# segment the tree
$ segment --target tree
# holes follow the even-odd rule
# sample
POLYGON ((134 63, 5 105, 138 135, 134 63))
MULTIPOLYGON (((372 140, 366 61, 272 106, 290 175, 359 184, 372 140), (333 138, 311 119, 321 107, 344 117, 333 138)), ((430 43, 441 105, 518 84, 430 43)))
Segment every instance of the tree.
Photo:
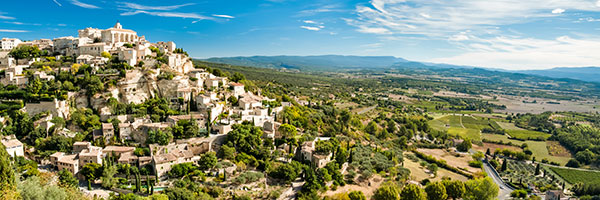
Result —
POLYGON ((540 173, 540 164, 538 163, 535 169, 535 175, 539 175, 540 173))
POLYGON ((218 153, 218 157, 229 160, 232 160, 235 156, 235 152, 236 152, 235 148, 227 146, 228 145, 222 145, 219 149, 218 153))
POLYGON ((231 81, 236 82, 240 82, 238 81, 244 80, 246 79, 244 75, 238 72, 234 72, 231 78, 231 81))
POLYGON ((444 184, 448 198, 454 199, 458 199, 462 198, 465 193, 466 192, 464 183, 461 181, 455 181, 445 180, 441 182, 444 184))
POLYGON ((424 190, 420 187, 418 185, 412 184, 408 184, 408 185, 404 187, 400 195, 400 200, 426 200, 426 194, 424 190))
POLYGON ((591 163, 595 160, 596 156, 597 155, 588 149, 585 149, 587 150, 577 152, 575 156, 576 159, 581 163, 586 164, 586 165, 591 163))
POLYGON ((297 132, 297 130, 295 126, 285 123, 278 128, 278 130, 284 139, 288 138, 292 138, 292 137, 296 136, 297 132))
POLYGON ((59 200, 68 199, 68 194, 64 190, 59 187, 55 185, 42 185, 40 182, 40 178, 36 176, 33 176, 26 179, 18 184, 18 190, 21 196, 22 197, 18 199, 29 200, 37 200, 41 199, 48 200, 59 200))
POLYGON ((439 182, 429 183, 425 188, 425 190, 427 194, 427 199, 430 200, 445 200, 448 196, 446 192, 446 189, 443 183, 439 182))
POLYGON ((91 182, 100 177, 102 171, 100 165, 96 163, 86 163, 82 168, 80 172, 86 179, 86 180, 88 183, 88 189, 91 190, 91 182))
POLYGON ((9 53, 9 55, 13 57, 17 62, 18 64, 18 60, 23 59, 35 57, 39 57, 41 52, 37 46, 31 46, 23 45, 13 48, 9 53))
POLYGON ((350 200, 366 200, 366 198, 362 191, 353 191, 349 193, 348 196, 350 200))
POLYGON ((63 187, 68 187, 75 188, 77 187, 79 183, 78 179, 74 177, 72 173, 65 169, 64 169, 60 171, 58 175, 59 175, 59 185, 63 187))
POLYGON ((10 156, 5 149, 5 147, 1 142, 0 145, 0 195, 0 199, 10 196, 9 193, 14 190, 15 186, 15 173, 12 165, 10 156))
POLYGON ((457 146, 457 150, 463 152, 467 152, 470 148, 471 150, 472 144, 470 140, 471 139, 465 139, 463 142, 458 145, 457 146))
POLYGON ((212 168, 216 165, 217 161, 217 158, 215 153, 213 152, 208 152, 203 154, 198 162, 199 168, 203 170, 207 170, 212 168))
POLYGON ((367 126, 365 128, 365 132, 372 135, 376 135, 379 131, 379 129, 377 123, 374 121, 370 121, 372 122, 369 122, 367 126))
POLYGON ((148 144, 157 143, 161 145, 167 145, 173 138, 173 136, 171 132, 170 131, 166 131, 164 132, 160 130, 151 130, 148 132, 148 136, 146 142, 148 144))
POLYGON ((496 185, 490 177, 485 177, 487 178, 482 178, 478 179, 470 180, 466 182, 466 194, 464 195, 464 199, 467 200, 490 200, 496 198, 498 194, 499 190, 498 186, 496 185))
POLYGON ((578 161, 575 159, 570 159, 566 165, 568 167, 579 168, 581 166, 579 162, 580 161, 578 161))
POLYGON ((515 190, 510 193, 510 196, 514 198, 526 198, 527 196, 527 191, 526 191, 522 189, 518 189, 520 190, 515 190))
POLYGON ((107 58, 110 60, 112 57, 113 56, 109 53, 105 51, 104 50, 101 54, 102 57, 107 58))
POLYGON ((503 171, 507 170, 507 168, 508 162, 506 158, 504 158, 501 168, 502 169, 499 171, 503 171))
POLYGON ((335 156, 335 159, 336 161, 340 166, 347 161, 348 157, 349 156, 347 151, 346 148, 344 148, 340 146, 338 146, 335 156))
POLYGON ((109 189, 111 189, 117 185, 117 178, 116 180, 114 176, 117 174, 117 169, 116 165, 108 165, 110 166, 106 166, 102 172, 101 181, 102 179, 102 187, 109 189))

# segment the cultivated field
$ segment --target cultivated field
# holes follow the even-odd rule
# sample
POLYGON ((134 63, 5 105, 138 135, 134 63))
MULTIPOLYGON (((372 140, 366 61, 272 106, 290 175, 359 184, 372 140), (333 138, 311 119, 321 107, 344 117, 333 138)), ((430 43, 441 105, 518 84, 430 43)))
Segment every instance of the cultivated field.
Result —
POLYGON ((550 155, 547 146, 546 141, 522 141, 510 139, 505 135, 491 134, 482 134, 482 137, 488 139, 488 140, 508 142, 519 145, 526 143, 529 149, 533 152, 533 156, 535 156, 537 161, 540 161, 545 158, 551 161, 559 163, 562 165, 566 164, 571 157, 554 156, 550 155))
MULTIPOLYGON (((448 177, 452 179, 453 180, 459 180, 464 181, 468 180, 468 178, 459 174, 449 171, 443 168, 439 167, 437 172, 437 176, 433 177, 426 168, 421 166, 420 164, 409 159, 404 159, 404 167, 410 170, 411 172, 411 176, 410 174, 411 179, 416 181, 420 181, 424 179, 429 179, 433 181, 438 181, 442 179, 444 177, 448 177)), ((405 153, 408 154, 413 154, 411 153, 405 153)))
POLYGON ((552 171, 571 184, 575 184, 581 182, 595 184, 600 184, 600 172, 592 171, 588 171, 572 169, 562 168, 553 167, 549 167, 552 171))
POLYGON ((417 149, 419 152, 432 156, 438 160, 445 160, 448 165, 456 167, 460 169, 463 169, 471 173, 476 173, 481 171, 481 169, 479 168, 475 168, 468 165, 468 162, 472 160, 472 158, 471 157, 467 155, 463 156, 458 156, 458 157, 451 154, 442 149, 417 149))

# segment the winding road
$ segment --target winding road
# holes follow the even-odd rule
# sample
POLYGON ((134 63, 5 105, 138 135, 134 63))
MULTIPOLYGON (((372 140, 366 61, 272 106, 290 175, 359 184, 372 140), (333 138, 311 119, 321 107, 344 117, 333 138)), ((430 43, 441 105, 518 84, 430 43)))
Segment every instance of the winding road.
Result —
POLYGON ((511 186, 505 184, 499 175, 492 167, 488 162, 483 162, 484 169, 488 176, 492 178, 493 180, 499 187, 498 199, 502 200, 509 199, 510 199, 510 194, 513 190, 511 186))

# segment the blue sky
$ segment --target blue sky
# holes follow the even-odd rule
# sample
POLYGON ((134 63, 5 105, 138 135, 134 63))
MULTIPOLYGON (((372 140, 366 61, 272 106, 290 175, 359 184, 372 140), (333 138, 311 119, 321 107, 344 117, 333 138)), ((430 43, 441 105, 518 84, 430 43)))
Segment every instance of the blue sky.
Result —
POLYGON ((6 1, 0 9, 0 37, 15 37, 25 40, 77 35, 77 30, 87 27, 110 28, 118 19, 125 28, 134 30, 151 41, 174 41, 196 58, 263 55, 314 55, 329 54, 352 55, 385 55, 401 57, 411 60, 510 69, 539 69, 555 67, 600 66, 600 0, 485 0, 375 0, 369 1, 347 0, 236 0, 192 1, 175 0, 165 1, 143 0, 134 1, 86 0, 34 0, 27 4, 22 1, 6 1))

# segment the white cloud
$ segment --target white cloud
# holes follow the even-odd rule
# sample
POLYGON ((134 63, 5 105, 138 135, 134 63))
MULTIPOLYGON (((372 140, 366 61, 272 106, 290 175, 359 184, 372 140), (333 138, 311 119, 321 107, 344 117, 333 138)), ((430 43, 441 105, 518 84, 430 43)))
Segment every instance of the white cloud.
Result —
POLYGON ((305 20, 302 22, 309 24, 317 24, 317 22, 310 20, 305 20))
POLYGON ((566 36, 562 36, 551 40, 538 39, 532 38, 498 37, 490 39, 483 39, 471 36, 473 42, 462 47, 467 52, 454 56, 432 59, 431 62, 446 63, 461 65, 479 66, 486 67, 494 67, 506 69, 543 69, 557 67, 597 66, 600 61, 600 57, 597 56, 597 52, 600 52, 600 38, 581 38, 577 39, 566 36))
POLYGON ((551 11, 553 12, 551 13, 556 14, 563 14, 561 13, 565 12, 565 10, 560 8, 558 8, 551 11))
MULTIPOLYGON (((449 0, 445 1, 417 0, 373 0, 367 5, 361 4, 357 5, 355 11, 357 15, 355 19, 345 21, 349 24, 358 27, 360 32, 370 32, 365 30, 380 30, 387 29, 390 34, 414 34, 432 37, 445 38, 465 30, 472 30, 476 32, 483 32, 491 27, 529 22, 543 18, 558 17, 547 11, 560 8, 561 14, 564 10, 585 11, 600 11, 600 7, 595 6, 597 0, 529 0, 525 1, 517 0, 493 0, 488 1, 474 0, 449 0)), ((381 30, 373 32, 379 34, 381 30)))
POLYGON ((162 10, 160 11, 174 10, 183 7, 187 6, 194 5, 194 3, 189 3, 177 5, 163 6, 149 6, 133 3, 125 2, 124 1, 120 7, 123 7, 138 10, 162 10))
POLYGON ((13 17, 5 15, 7 13, 0 12, 0 19, 11 20, 16 19, 13 17))
POLYGON ((169 12, 152 12, 140 10, 137 11, 121 13, 120 15, 123 16, 128 16, 140 14, 145 14, 154 16, 167 17, 171 17, 184 18, 202 20, 214 20, 214 18, 212 17, 201 15, 194 13, 189 13, 169 12))
POLYGON ((586 17, 588 18, 581 18, 577 19, 580 21, 595 22, 600 22, 600 19, 596 19, 591 17, 586 17))
POLYGON ((0 29, 0 32, 13 33, 19 33, 30 32, 25 30, 20 30, 6 29, 0 29))
POLYGON ((448 38, 450 39, 447 40, 454 41, 462 41, 469 40, 469 37, 463 32, 464 33, 454 35, 448 38))
POLYGON ((217 17, 224 18, 233 19, 236 17, 228 15, 213 14, 212 16, 217 17))
POLYGON ((357 31, 364 33, 382 34, 390 34, 393 33, 389 30, 385 28, 378 27, 374 27, 360 26, 358 30, 357 31))
POLYGON ((90 4, 81 2, 78 0, 71 0, 71 2, 72 4, 83 8, 92 9, 99 9, 100 7, 90 4))
POLYGON ((61 6, 63 5, 56 0, 53 0, 55 4, 56 3, 59 7, 63 7, 61 6))
POLYGON ((63 27, 68 25, 65 24, 58 24, 58 26, 62 26, 63 27))
POLYGON ((20 22, 4 22, 6 23, 18 25, 24 25, 24 23, 20 22))
POLYGON ((596 6, 599 7, 600 7, 600 0, 599 0, 596 2, 596 6))
POLYGON ((299 27, 307 30, 315 31, 318 31, 322 29, 321 27, 304 26, 301 26, 299 27))

